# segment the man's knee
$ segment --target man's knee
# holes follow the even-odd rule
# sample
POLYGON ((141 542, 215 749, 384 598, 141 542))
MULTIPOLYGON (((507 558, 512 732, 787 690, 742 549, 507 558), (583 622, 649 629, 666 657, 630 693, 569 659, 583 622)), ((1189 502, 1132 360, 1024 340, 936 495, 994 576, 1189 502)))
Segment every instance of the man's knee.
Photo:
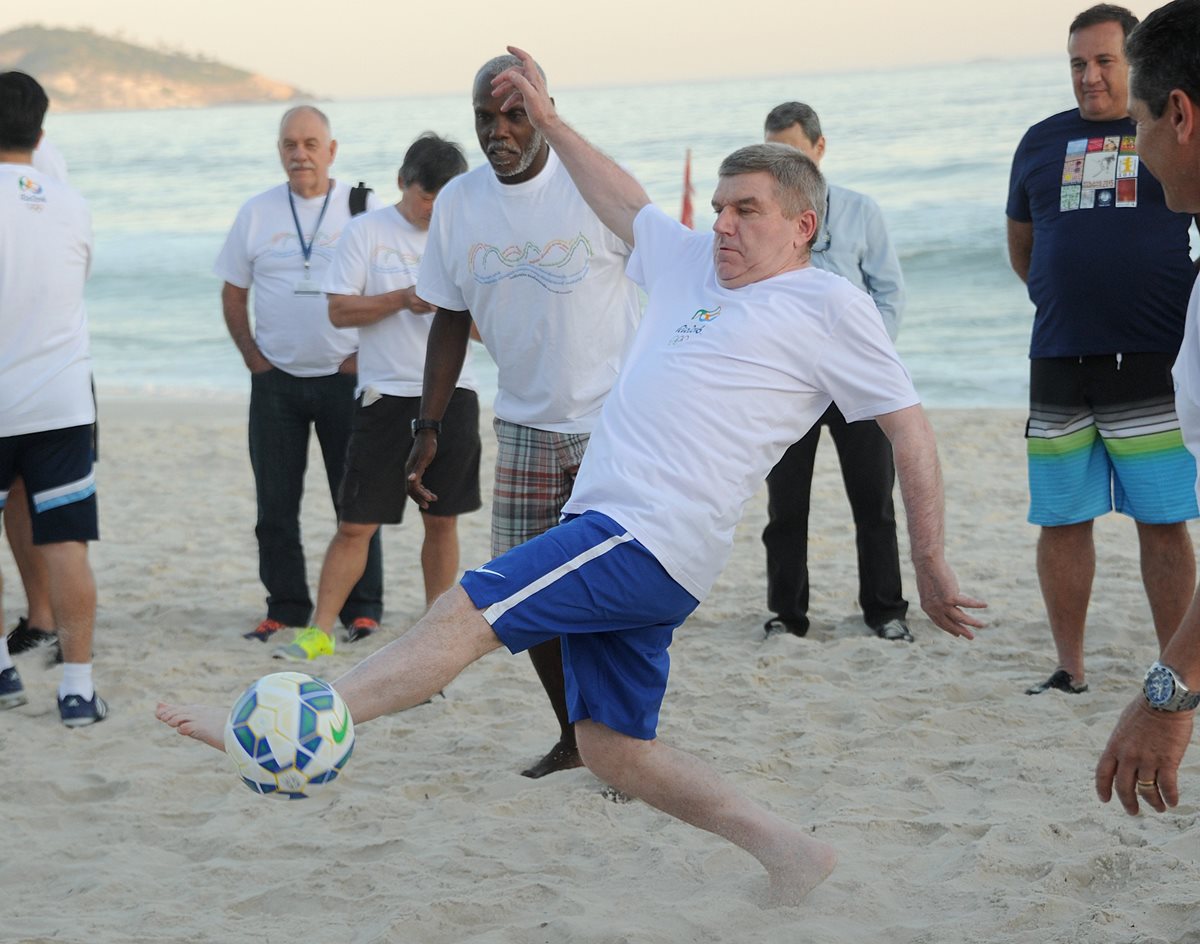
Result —
POLYGON ((457 516, 434 515, 422 512, 421 516, 425 533, 428 536, 436 539, 451 536, 456 532, 457 524, 457 516))
POLYGON ((1186 522, 1180 522, 1160 524, 1151 524, 1137 521, 1137 528, 1140 546, 1143 554, 1154 553, 1176 555, 1185 551, 1189 556, 1192 552, 1191 538, 1186 522))
POLYGON ((611 784, 617 784, 622 778, 622 773, 630 770, 637 764, 642 753, 650 749, 654 742, 631 737, 590 719, 584 719, 574 723, 577 745, 584 764, 599 778, 611 784))
POLYGON ((379 528, 379 524, 369 524, 350 522, 342 520, 338 524, 337 536, 339 540, 349 543, 366 545, 374 535, 379 528))

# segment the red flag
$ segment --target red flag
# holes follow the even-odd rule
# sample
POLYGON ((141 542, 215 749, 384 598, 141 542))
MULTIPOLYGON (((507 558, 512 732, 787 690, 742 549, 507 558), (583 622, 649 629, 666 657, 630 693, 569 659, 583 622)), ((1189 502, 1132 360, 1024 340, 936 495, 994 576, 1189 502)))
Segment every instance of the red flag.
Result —
POLYGON ((689 228, 694 228, 694 220, 692 199, 693 191, 691 180, 691 153, 689 148, 686 153, 681 214, 680 221, 689 228))

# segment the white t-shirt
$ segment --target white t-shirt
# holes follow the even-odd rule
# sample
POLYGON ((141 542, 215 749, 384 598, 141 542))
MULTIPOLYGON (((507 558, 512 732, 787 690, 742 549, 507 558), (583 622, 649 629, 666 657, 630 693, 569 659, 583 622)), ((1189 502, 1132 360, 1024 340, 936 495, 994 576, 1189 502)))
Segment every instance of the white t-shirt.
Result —
MULTIPOLYGON (((328 318, 327 298, 319 291, 338 241, 349 220, 349 186, 335 180, 319 233, 314 233, 326 195, 305 199, 292 194, 305 243, 313 242, 308 279, 316 284, 316 295, 296 295, 297 284, 306 277, 302 247, 289 204, 287 184, 279 185, 248 200, 241 208, 214 266, 214 274, 234 286, 252 289, 255 340, 263 355, 276 367, 298 377, 326 376, 337 372, 340 364, 358 348, 357 330, 334 328, 328 318)), ((377 209, 382 203, 373 193, 368 195, 368 209, 377 209)))
MULTIPOLYGON (((332 295, 372 296, 414 286, 428 234, 409 223, 395 206, 388 206, 356 217, 347 226, 337 247, 332 264, 323 284, 323 290, 332 295)), ((370 388, 381 394, 408 397, 421 397, 426 347, 433 314, 416 314, 404 308, 376 322, 359 328, 358 385, 356 395, 370 388)), ((468 366, 464 366, 457 385, 476 391, 478 386, 468 366)))
MULTIPOLYGON (((1172 370, 1175 386, 1175 405, 1184 443, 1197 462, 1200 470, 1200 277, 1193 285, 1188 305, 1183 340, 1172 370)), ((1195 487, 1200 502, 1200 474, 1195 487)))
POLYGON ((447 310, 469 310, 498 369, 495 415, 509 422, 564 434, 589 432, 618 373, 626 345, 637 324, 639 304, 636 287, 623 275, 630 248, 608 231, 588 207, 552 150, 545 168, 531 180, 517 184, 502 184, 487 163, 450 181, 438 195, 416 289, 420 298, 447 310))
POLYGON ((33 154, 33 168, 38 171, 62 182, 67 182, 68 174, 66 162, 60 151, 44 134, 33 154))
POLYGON ((834 400, 849 422, 913 406, 920 401, 870 298, 841 277, 811 266, 736 289, 725 289, 717 282, 712 256, 712 234, 692 232, 650 205, 635 220, 635 247, 628 274, 649 293, 648 303, 622 371, 604 407, 564 513, 598 510, 621 524, 650 550, 673 578, 698 600, 705 596, 728 559, 741 511, 787 448, 805 434, 834 400))
POLYGON ((0 435, 4 437, 91 424, 95 418, 84 289, 92 258, 91 216, 86 202, 73 188, 24 164, 0 163, 0 435))

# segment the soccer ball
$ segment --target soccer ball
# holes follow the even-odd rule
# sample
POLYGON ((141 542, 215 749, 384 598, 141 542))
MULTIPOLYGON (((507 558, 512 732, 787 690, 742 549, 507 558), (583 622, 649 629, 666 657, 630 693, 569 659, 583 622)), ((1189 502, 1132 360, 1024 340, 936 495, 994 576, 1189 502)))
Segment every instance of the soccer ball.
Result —
POLYGON ((246 786, 260 794, 293 799, 309 797, 323 785, 336 779, 352 753, 354 738, 353 723, 344 701, 327 682, 300 672, 283 672, 266 675, 252 684, 235 702, 225 727, 225 747, 246 786))

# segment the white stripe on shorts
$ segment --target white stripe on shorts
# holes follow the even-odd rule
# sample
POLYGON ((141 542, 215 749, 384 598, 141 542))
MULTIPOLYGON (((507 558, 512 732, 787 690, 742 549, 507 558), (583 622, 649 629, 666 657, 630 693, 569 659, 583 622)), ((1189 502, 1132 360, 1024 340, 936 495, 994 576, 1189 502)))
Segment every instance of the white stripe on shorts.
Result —
POLYGON ((61 486, 35 493, 33 496, 35 511, 41 512, 90 497, 95 491, 95 476, 94 470, 87 475, 78 480, 61 486))
POLYGON ((599 544, 585 551, 517 591, 512 595, 493 604, 482 612, 485 619, 491 626, 511 609, 541 590, 549 586, 565 575, 580 568, 585 564, 602 556, 621 544, 634 540, 633 536, 627 532, 623 534, 611 536, 599 544))

